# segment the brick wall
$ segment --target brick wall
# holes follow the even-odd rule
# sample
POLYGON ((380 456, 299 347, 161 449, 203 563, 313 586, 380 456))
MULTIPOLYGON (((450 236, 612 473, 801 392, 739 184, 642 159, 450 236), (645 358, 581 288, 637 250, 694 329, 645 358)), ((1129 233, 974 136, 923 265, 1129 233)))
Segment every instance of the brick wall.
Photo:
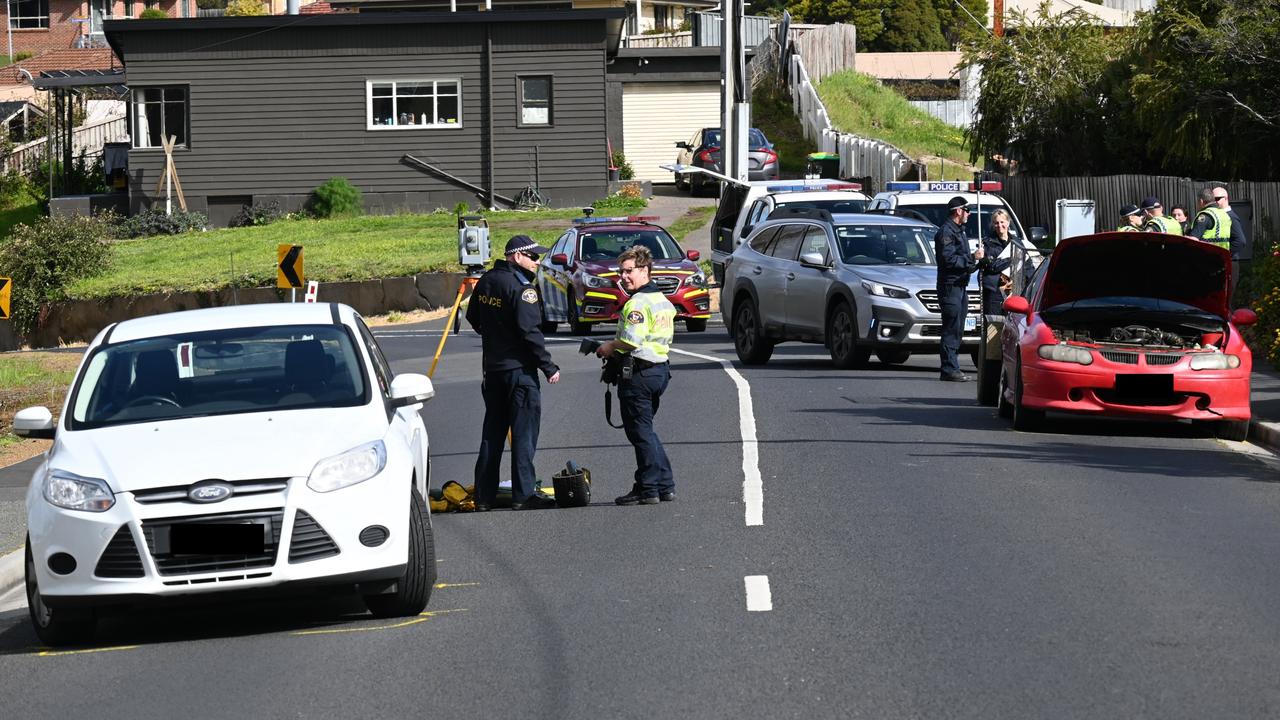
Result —
MULTIPOLYGON (((71 0, 49 0, 49 29, 16 29, 12 31, 13 53, 28 52, 37 54, 50 50, 74 47, 77 38, 87 33, 88 3, 71 0)), ((148 4, 143 0, 115 0, 112 12, 115 17, 123 17, 131 9, 136 17, 148 4)), ((171 17, 182 17, 181 0, 160 0, 151 4, 164 11, 171 17)), ((4 23, 8 23, 8 2, 0 3, 0 14, 4 23)), ((0 55, 8 53, 7 38, 0 38, 0 55)))

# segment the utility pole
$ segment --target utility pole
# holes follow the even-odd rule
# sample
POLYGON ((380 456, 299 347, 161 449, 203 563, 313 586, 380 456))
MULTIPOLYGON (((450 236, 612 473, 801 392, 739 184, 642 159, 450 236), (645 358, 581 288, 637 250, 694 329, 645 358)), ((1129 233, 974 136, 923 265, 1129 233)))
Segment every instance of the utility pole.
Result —
POLYGON ((724 0, 721 5, 722 10, 721 54, 723 79, 722 94, 722 143, 721 147, 724 175, 745 182, 748 178, 748 149, 747 137, 750 124, 750 109, 748 97, 745 58, 745 49, 742 37, 743 0, 724 0))
POLYGON ((1004 0, 993 0, 993 34, 997 37, 1003 37, 1004 33, 1003 20, 1004 0))

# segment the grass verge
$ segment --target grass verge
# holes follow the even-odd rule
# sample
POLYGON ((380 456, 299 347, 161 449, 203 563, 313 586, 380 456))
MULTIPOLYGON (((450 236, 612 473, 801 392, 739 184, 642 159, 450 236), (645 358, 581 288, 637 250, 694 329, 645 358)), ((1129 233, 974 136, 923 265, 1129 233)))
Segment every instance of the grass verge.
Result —
POLYGON ((0 354, 0 466, 23 460, 47 448, 49 442, 26 440, 12 434, 12 419, 17 411, 27 407, 42 405, 47 407, 57 415, 81 357, 81 351, 31 351, 27 352, 0 354))
POLYGON ((972 172, 962 130, 944 123, 912 105, 900 94, 883 86, 870 76, 852 71, 842 71, 823 79, 817 86, 817 91, 827 110, 832 124, 842 131, 891 143, 915 159, 928 164, 930 179, 937 179, 937 172, 942 169, 945 179, 971 178, 972 172))
POLYGON ((807 165, 807 155, 817 150, 804 136, 799 120, 795 114, 789 95, 771 82, 767 82, 752 91, 751 106, 753 125, 763 131, 779 155, 781 177, 802 177, 807 165))
MULTIPOLYGON (((103 274, 76 282, 68 290, 72 298, 89 298, 140 293, 214 290, 229 287, 275 286, 277 244, 303 244, 305 278, 322 282, 353 281, 437 271, 458 271, 456 218, 449 213, 357 217, 333 220, 291 220, 258 227, 226 229, 118 241, 112 267, 103 274)), ((492 253, 499 256, 509 236, 523 233, 546 245, 556 240, 579 210, 559 210, 534 212, 488 212, 492 253)))
POLYGON ((33 224, 37 218, 44 216, 40 198, 24 190, 4 209, 0 209, 0 239, 8 236, 17 224, 33 224))
POLYGON ((704 227, 715 213, 717 208, 713 206, 690 208, 679 218, 673 222, 667 227, 668 233, 683 246, 687 237, 694 231, 704 227))

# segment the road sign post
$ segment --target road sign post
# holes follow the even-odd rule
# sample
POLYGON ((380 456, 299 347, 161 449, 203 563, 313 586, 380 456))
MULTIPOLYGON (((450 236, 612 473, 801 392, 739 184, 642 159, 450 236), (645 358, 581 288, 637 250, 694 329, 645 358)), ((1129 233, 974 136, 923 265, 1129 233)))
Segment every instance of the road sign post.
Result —
POLYGON ((281 289, 287 288, 291 289, 291 302, 296 301, 296 290, 304 286, 304 278, 303 245, 279 244, 277 248, 277 287, 281 289))

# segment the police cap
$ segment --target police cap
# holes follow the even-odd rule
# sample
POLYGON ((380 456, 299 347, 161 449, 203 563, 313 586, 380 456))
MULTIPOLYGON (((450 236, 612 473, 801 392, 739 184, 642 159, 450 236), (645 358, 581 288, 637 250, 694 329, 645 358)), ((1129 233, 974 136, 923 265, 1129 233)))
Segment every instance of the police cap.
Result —
POLYGON ((1142 199, 1141 204, 1141 210, 1149 210, 1161 206, 1160 200, 1153 196, 1149 196, 1142 199))
POLYGON ((543 254, 548 252, 548 248, 537 243, 528 236, 522 234, 512 236, 507 243, 505 247, 504 255, 510 255, 514 253, 521 252, 537 254, 543 254))
POLYGON ((957 208, 967 207, 969 203, 963 196, 955 196, 947 203, 947 208, 949 212, 957 208))
POLYGON ((1120 217, 1127 217, 1140 214, 1141 210, 1138 206, 1131 204, 1123 205, 1120 211, 1120 217))

